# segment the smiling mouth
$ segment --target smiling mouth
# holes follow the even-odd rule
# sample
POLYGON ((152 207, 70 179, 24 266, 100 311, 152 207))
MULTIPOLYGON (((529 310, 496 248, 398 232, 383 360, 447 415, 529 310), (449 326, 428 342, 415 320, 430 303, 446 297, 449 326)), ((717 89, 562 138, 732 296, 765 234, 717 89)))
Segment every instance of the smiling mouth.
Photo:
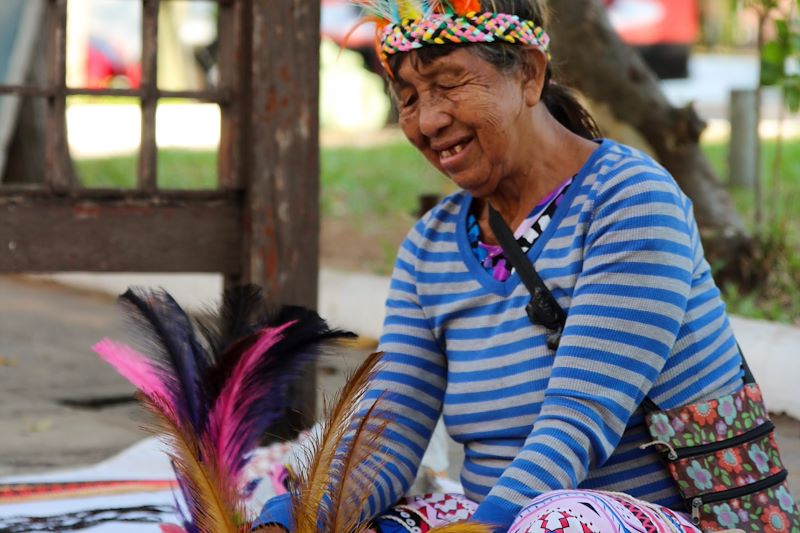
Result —
POLYGON ((452 147, 440 151, 439 153, 440 159, 447 159, 452 157, 461 153, 471 140, 471 139, 460 142, 452 147))

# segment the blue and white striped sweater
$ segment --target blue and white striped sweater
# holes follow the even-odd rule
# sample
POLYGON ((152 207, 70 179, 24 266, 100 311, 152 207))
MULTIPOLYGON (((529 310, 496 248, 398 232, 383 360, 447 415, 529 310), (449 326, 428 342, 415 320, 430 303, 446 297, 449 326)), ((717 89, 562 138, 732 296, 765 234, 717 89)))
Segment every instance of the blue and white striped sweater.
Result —
POLYGON ((656 454, 638 447, 648 441, 637 406, 647 393, 664 408, 735 390, 740 382, 740 360, 726 314, 703 254, 690 203, 666 171, 640 152, 606 139, 577 176, 545 232, 527 254, 569 317, 557 354, 545 347, 545 330, 528 322, 524 308, 530 297, 516 273, 506 282, 495 281, 477 261, 467 240, 466 219, 471 199, 465 192, 448 197, 416 224, 400 249, 393 277, 381 345, 388 361, 369 397, 374 399, 385 388, 393 391, 390 408, 398 414, 386 441, 398 460, 381 471, 371 505, 373 513, 391 505, 410 485, 439 413, 443 412, 448 432, 466 450, 461 479, 468 496, 481 502, 476 519, 507 527, 524 503, 546 490, 575 487, 622 491, 650 501, 677 506, 677 494, 656 454))

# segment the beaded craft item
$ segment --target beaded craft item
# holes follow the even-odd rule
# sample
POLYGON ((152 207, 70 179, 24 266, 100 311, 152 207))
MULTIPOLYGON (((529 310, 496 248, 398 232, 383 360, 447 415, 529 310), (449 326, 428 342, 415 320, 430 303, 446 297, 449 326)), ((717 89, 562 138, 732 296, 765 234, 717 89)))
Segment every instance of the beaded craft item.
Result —
POLYGON ((506 13, 481 12, 480 0, 351 0, 354 4, 363 8, 365 12, 364 22, 376 22, 376 48, 386 71, 392 75, 387 59, 391 55, 414 50, 429 45, 503 42, 537 47, 549 55, 549 37, 543 28, 528 20, 506 13))

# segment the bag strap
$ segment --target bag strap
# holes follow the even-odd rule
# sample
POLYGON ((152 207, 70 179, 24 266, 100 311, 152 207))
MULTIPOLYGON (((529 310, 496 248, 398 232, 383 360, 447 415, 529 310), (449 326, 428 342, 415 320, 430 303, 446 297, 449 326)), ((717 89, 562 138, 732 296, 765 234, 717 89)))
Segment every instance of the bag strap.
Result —
POLYGON ((554 351, 558 346, 566 320, 566 314, 551 293, 514 237, 509 227, 493 207, 489 204, 489 224, 504 252, 507 259, 517 271, 522 281, 532 296, 526 308, 526 312, 530 321, 535 324, 541 324, 549 330, 547 337, 547 346, 554 351))
MULTIPOLYGON (((550 332, 547 337, 547 346, 551 349, 557 349, 566 320, 567 315, 555 299, 514 237, 509 227, 495 209, 489 204, 488 209, 490 227, 503 250, 507 259, 517 271, 521 279, 531 295, 531 300, 526 307, 526 312, 531 323, 544 325, 550 332)), ((741 357, 744 374, 743 384, 754 384, 755 380, 743 353, 737 342, 737 348, 741 357)), ((641 404, 645 410, 650 412, 663 410, 647 395, 641 404)))
POLYGON ((742 362, 742 368, 744 372, 744 376, 743 378, 744 384, 755 384, 756 382, 747 362, 743 352, 737 341, 737 348, 740 354, 742 362))

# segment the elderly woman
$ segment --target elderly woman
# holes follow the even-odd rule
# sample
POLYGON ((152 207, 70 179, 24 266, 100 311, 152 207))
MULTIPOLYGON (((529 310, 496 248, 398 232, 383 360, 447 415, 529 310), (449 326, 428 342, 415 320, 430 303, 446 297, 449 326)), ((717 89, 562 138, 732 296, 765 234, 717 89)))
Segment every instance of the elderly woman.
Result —
MULTIPOLYGON (((385 440, 395 460, 381 468, 366 512, 382 516, 374 523, 383 531, 426 531, 431 524, 469 516, 503 531, 528 532, 696 531, 669 476, 643 425, 642 402, 646 395, 665 409, 736 391, 742 386, 741 357, 703 251, 690 202, 667 171, 641 152, 601 137, 593 121, 566 89, 552 81, 545 26, 547 12, 541 0, 480 0, 441 2, 425 11, 426 1, 373 2, 372 10, 382 20, 381 47, 404 134, 429 162, 461 188, 418 221, 399 249, 380 347, 386 354, 386 365, 374 386, 374 397, 386 388, 395 391, 390 404, 395 417, 385 440), (529 321, 525 308, 531 296, 499 246, 488 221, 490 206, 499 213, 568 317, 556 350, 547 344, 547 328, 529 321), (464 447, 465 457, 461 478, 466 495, 400 500, 410 486, 436 422, 442 412, 450 436, 464 447), (412 3, 421 10, 404 16, 412 3)), ((267 503, 260 520, 276 529, 288 524, 285 498, 267 503)))

